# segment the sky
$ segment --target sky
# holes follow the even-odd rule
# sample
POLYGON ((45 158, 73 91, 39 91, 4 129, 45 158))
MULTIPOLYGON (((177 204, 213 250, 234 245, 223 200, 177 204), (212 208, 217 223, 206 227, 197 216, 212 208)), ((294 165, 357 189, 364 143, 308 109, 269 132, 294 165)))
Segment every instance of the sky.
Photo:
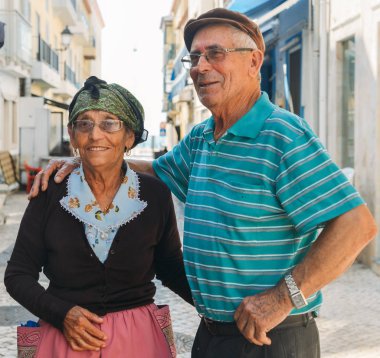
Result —
POLYGON ((169 14, 173 0, 150 0, 146 1, 122 0, 97 0, 100 9, 105 23, 102 33, 102 78, 109 83, 118 83, 134 94, 142 104, 145 110, 145 126, 151 134, 158 134, 160 121, 165 121, 166 116, 162 111, 163 75, 162 71, 163 47, 163 34, 160 29, 161 17, 169 14))

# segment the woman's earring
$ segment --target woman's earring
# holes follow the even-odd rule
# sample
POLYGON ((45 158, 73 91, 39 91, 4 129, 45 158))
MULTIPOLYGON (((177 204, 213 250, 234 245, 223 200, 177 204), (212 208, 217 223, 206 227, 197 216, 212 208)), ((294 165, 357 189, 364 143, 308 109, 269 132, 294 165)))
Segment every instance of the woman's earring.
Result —
POLYGON ((79 157, 80 156, 79 151, 77 148, 73 148, 73 153, 75 157, 79 157))
POLYGON ((126 146, 124 150, 126 156, 130 156, 131 152, 131 149, 128 149, 126 146))

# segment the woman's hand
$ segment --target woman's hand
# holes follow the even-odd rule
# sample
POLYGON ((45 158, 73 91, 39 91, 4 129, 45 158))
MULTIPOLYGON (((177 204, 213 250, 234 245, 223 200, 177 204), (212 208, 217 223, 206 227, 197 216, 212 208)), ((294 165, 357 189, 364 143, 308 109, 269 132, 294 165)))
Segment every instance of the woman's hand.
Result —
POLYGON ((70 347, 75 351, 83 351, 87 350, 98 351, 106 345, 105 343, 107 338, 104 332, 97 328, 94 324, 99 324, 103 322, 103 319, 87 310, 79 306, 75 306, 68 311, 68 312, 63 323, 63 333, 70 347))
POLYGON ((29 200, 37 196, 40 190, 45 191, 48 186, 48 182, 50 177, 55 170, 60 169, 57 173, 54 178, 55 182, 59 183, 69 174, 77 167, 80 165, 80 158, 66 158, 59 160, 50 160, 48 164, 45 169, 39 172, 36 176, 32 187, 28 196, 29 200))

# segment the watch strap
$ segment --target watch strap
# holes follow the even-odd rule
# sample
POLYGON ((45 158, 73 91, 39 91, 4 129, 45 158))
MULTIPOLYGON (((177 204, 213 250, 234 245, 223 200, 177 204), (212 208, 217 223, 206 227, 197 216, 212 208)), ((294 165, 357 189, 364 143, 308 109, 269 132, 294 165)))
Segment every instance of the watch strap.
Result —
POLYGON ((288 273, 285 277, 285 282, 289 291, 290 295, 290 297, 295 308, 299 309, 305 307, 308 303, 304 296, 302 292, 298 287, 292 275, 288 273))

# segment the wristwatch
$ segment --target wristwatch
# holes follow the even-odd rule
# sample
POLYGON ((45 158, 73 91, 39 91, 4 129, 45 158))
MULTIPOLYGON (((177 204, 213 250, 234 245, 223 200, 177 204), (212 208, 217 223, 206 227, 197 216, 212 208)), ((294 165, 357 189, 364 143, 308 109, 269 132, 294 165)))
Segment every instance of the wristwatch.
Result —
POLYGON ((289 291, 290 295, 290 297, 295 308, 298 309, 305 307, 308 303, 300 289, 298 287, 291 274, 287 274, 285 277, 285 282, 289 291))

